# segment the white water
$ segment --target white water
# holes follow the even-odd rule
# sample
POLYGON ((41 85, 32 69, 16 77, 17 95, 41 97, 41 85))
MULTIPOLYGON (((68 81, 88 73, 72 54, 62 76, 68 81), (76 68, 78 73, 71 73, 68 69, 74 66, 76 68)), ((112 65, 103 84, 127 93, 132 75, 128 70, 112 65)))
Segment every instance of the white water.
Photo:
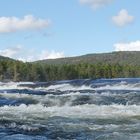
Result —
POLYGON ((95 82, 87 84, 82 85, 74 83, 72 84, 67 81, 67 83, 55 84, 48 86, 41 87, 35 86, 35 83, 30 82, 26 83, 26 82, 15 83, 11 82, 7 83, 0 83, 0 139, 9 140, 9 139, 18 140, 35 140, 42 140, 65 139, 69 140, 74 139, 83 140, 87 139, 92 140, 140 140, 140 80, 138 81, 130 82, 123 78, 121 82, 116 80, 114 80, 118 82, 109 81, 104 84, 102 80, 98 83, 95 82), (41 95, 41 91, 47 92, 45 94, 41 95), (35 92, 40 94, 34 94, 34 92, 30 92, 30 90, 35 92), (14 89, 10 94, 10 90, 14 89), (18 86, 23 84, 25 86, 18 86), (33 87, 28 85, 34 85, 33 87), (18 91, 23 90, 23 92, 18 91), (24 90, 25 89, 29 91, 24 90))
POLYGON ((38 90, 46 90, 44 91, 49 90, 47 91, 51 90, 58 91, 56 90, 64 91, 71 90, 69 91, 75 90, 73 91, 86 90, 90 90, 94 89, 89 86, 81 85, 83 86, 73 86, 69 84, 61 84, 59 85, 52 85, 48 87, 44 88, 41 87, 37 88, 34 89, 38 90))
POLYGON ((17 85, 24 84, 35 84, 32 82, 12 82, 2 83, 1 81, 0 86, 0 90, 11 89, 25 89, 25 87, 19 86, 17 85))
POLYGON ((41 104, 31 105, 28 106, 23 104, 19 106, 6 106, 0 107, 0 116, 7 116, 7 118, 14 119, 21 119, 26 120, 31 118, 34 119, 38 118, 42 119, 44 118, 46 119, 51 116, 58 116, 75 118, 107 118, 130 117, 140 116, 140 106, 134 105, 126 105, 128 106, 120 105, 100 105, 102 106, 94 105, 88 105, 68 106, 64 106, 60 107, 56 106, 50 107, 45 107, 41 104), (15 116, 14 118, 12 117, 15 116))
MULTIPOLYGON (((96 88, 95 88, 90 85, 72 86, 74 85, 72 85, 67 83, 65 84, 61 84, 51 85, 47 87, 38 87, 34 89, 37 90, 41 90, 48 91, 52 90, 56 91, 57 90, 64 91, 71 90, 69 91, 75 90, 73 91, 86 90, 104 90, 108 89, 113 90, 125 90, 123 89, 130 90, 140 90, 140 82, 138 83, 131 83, 131 84, 124 81, 121 82, 116 84, 110 85, 107 84, 102 86, 102 85, 96 88)), ((36 83, 30 82, 12 82, 4 83, 0 82, 0 90, 9 89, 27 89, 25 88, 32 89, 28 87, 24 87, 18 85, 26 84, 33 85, 36 83)))

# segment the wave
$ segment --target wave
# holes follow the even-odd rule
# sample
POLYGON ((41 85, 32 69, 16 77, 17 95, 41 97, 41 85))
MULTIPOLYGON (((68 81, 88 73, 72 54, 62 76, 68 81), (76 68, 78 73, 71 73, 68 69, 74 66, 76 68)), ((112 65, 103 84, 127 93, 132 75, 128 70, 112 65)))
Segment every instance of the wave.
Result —
POLYGON ((110 85, 112 84, 106 84, 108 85, 100 86, 93 89, 95 90, 140 90, 140 83, 135 83, 131 84, 126 82, 119 82, 121 83, 114 84, 110 85))
POLYGON ((80 81, 80 85, 78 82, 72 83, 72 81, 54 82, 53 84, 49 83, 41 83, 25 82, 18 82, 0 83, 0 90, 17 89, 29 89, 47 91, 72 91, 93 90, 97 91, 98 90, 132 90, 140 90, 140 81, 130 82, 125 79, 126 80, 119 79, 118 81, 112 80, 108 79, 110 80, 100 80, 100 82, 97 80, 86 80, 80 81))
POLYGON ((36 121, 45 120, 50 117, 57 116, 72 118, 114 118, 119 119, 119 117, 137 117, 134 119, 140 119, 138 116, 140 116, 140 106, 134 105, 100 105, 102 106, 95 105, 91 105, 85 104, 87 105, 68 106, 64 106, 60 107, 56 106, 50 107, 46 107, 40 104, 32 105, 27 105, 23 104, 19 106, 6 106, 0 107, 0 119, 2 119, 6 118, 12 120, 20 120, 25 121, 34 119, 32 120, 36 121))
POLYGON ((43 87, 36 88, 34 89, 38 90, 53 91, 51 90, 56 91, 73 91, 86 90, 90 90, 94 89, 89 86, 84 85, 80 86, 74 86, 70 84, 61 84, 59 85, 52 85, 48 87, 44 88, 45 87, 41 88, 43 87))
POLYGON ((8 82, 6 83, 0 82, 0 90, 11 89, 24 89, 26 88, 18 85, 24 84, 28 85, 28 84, 32 85, 35 83, 31 82, 8 82))
POLYGON ((64 92, 60 94, 54 93, 45 94, 41 94, 42 92, 39 94, 13 93, 0 93, 0 106, 9 105, 14 105, 27 104, 25 105, 34 104, 39 104, 39 103, 47 107, 54 106, 65 106, 65 105, 69 106, 73 106, 87 104, 106 105, 116 104, 131 105, 140 105, 139 98, 140 100, 140 96, 139 91, 134 91, 136 92, 130 91, 132 92, 128 91, 105 91, 91 92, 90 90, 86 90, 83 92, 64 92))
POLYGON ((53 91, 75 91, 90 90, 96 90, 94 91, 101 90, 126 90, 124 89, 129 90, 140 90, 140 83, 136 83, 130 84, 126 82, 122 81, 122 82, 115 84, 117 83, 112 84, 114 83, 106 84, 95 84, 91 83, 90 85, 75 85, 73 86, 72 84, 68 84, 67 82, 67 84, 51 85, 47 87, 39 87, 34 89, 38 90, 53 91))
POLYGON ((13 134, 13 135, 8 136, 5 134, 3 132, 2 134, 0 133, 0 138, 2 138, 3 140, 34 140, 35 139, 35 140, 46 140, 46 137, 43 136, 30 136, 30 135, 25 135, 25 134, 13 134), (2 135, 2 136, 1 136, 2 135), (6 136, 5 135, 6 135, 6 136))

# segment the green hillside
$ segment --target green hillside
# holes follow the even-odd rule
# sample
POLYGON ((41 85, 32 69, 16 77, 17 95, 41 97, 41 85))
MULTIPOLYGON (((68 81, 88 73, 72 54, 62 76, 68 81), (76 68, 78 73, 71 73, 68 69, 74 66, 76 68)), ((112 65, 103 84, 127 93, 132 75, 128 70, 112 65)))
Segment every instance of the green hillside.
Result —
POLYGON ((13 59, 8 57, 0 56, 0 61, 7 60, 16 61, 13 59))
POLYGON ((140 65, 140 52, 136 51, 137 52, 132 52, 128 51, 130 52, 117 52, 107 53, 93 54, 89 54, 81 56, 73 57, 64 58, 54 59, 45 60, 37 61, 38 62, 44 63, 47 64, 72 64, 83 63, 87 63, 94 64, 101 63, 116 64, 114 63, 121 64, 138 65, 140 65))

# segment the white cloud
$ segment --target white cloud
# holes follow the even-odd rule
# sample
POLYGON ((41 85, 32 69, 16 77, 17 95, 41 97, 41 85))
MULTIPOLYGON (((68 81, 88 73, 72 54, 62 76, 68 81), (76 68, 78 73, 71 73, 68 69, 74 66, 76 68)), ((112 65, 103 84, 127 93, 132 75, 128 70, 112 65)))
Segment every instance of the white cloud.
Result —
POLYGON ((126 9, 122 9, 118 14, 117 16, 113 16, 112 19, 112 20, 117 26, 122 27, 133 22, 134 20, 134 16, 129 15, 127 10, 126 9))
POLYGON ((114 0, 80 0, 80 1, 81 4, 85 4, 90 6, 94 9, 96 9, 104 6, 109 4, 114 0))
POLYGON ((25 55, 21 58, 18 58, 18 59, 23 61, 26 62, 30 62, 39 60, 52 59, 60 58, 64 58, 65 56, 63 52, 50 51, 50 52, 46 50, 42 50, 41 53, 37 52, 34 50, 29 52, 27 52, 29 53, 25 55), (35 55, 32 55, 33 54, 35 55))
POLYGON ((0 17, 0 33, 7 33, 19 31, 26 30, 35 30, 45 28, 49 26, 50 22, 50 21, 45 19, 35 18, 35 17, 31 15, 27 15, 25 16, 21 19, 16 17, 0 17))
POLYGON ((14 47, 10 47, 6 49, 2 50, 0 50, 0 55, 7 57, 13 58, 19 60, 21 60, 27 62, 35 61, 39 60, 48 59, 53 59, 65 57, 64 53, 62 52, 57 52, 53 50, 54 51, 41 50, 43 51, 39 52, 35 50, 29 50, 27 51, 23 46, 19 45, 18 45, 14 47))
POLYGON ((15 46, 17 47, 13 47, 2 50, 0 50, 0 55, 7 57, 11 57, 11 58, 15 56, 16 55, 21 52, 22 48, 22 46, 20 45, 15 46))
POLYGON ((140 51, 140 40, 138 40, 138 41, 126 43, 118 43, 114 44, 115 50, 116 51, 140 51))
POLYGON ((58 52, 54 51, 54 50, 50 52, 46 51, 43 50, 40 55, 39 58, 40 60, 45 59, 51 59, 60 58, 64 57, 64 53, 62 52, 58 52))

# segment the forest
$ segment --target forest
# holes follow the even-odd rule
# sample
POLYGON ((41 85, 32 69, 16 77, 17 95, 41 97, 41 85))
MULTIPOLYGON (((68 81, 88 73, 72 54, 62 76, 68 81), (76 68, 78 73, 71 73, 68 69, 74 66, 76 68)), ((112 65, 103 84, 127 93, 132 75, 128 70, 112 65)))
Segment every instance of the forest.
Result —
POLYGON ((63 64, 59 65, 51 64, 39 63, 41 62, 32 63, 19 61, 8 59, 1 59, 0 62, 0 81, 39 81, 44 82, 42 81, 62 80, 80 79, 91 78, 91 79, 98 78, 119 78, 136 77, 140 77, 140 65, 125 64, 113 63, 115 64, 103 63, 96 63, 94 64, 82 62, 75 64, 63 64))

